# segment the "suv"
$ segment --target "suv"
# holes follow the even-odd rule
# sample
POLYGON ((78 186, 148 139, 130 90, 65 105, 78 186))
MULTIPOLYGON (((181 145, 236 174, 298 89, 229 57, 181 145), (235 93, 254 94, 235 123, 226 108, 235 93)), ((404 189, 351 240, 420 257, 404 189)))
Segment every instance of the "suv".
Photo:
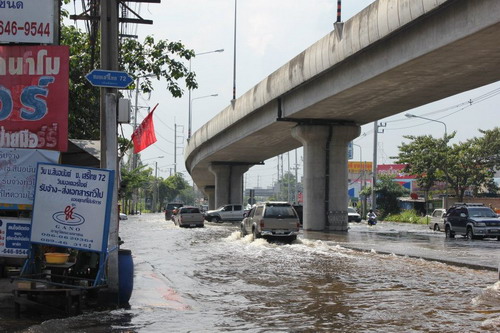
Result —
POLYGON ((204 215, 200 211, 199 207, 184 206, 179 208, 177 212, 173 214, 172 218, 175 224, 181 227, 204 227, 204 215))
POLYGON ((255 239, 268 236, 284 238, 290 242, 296 240, 300 226, 300 220, 295 210, 291 204, 287 202, 265 202, 267 203, 258 204, 250 210, 245 218, 241 221, 241 235, 242 237, 252 233, 255 239))
POLYGON ((205 219, 211 222, 234 221, 239 221, 243 218, 244 212, 243 206, 238 204, 230 204, 219 207, 217 210, 210 210, 205 213, 205 219))
POLYGON ((500 241, 500 219, 492 209, 481 204, 458 203, 448 209, 445 219, 445 232, 447 238, 454 238, 456 234, 460 234, 469 239, 482 238, 496 238, 500 241))
POLYGON ((173 212, 176 208, 177 209, 184 206, 183 205, 182 203, 168 203, 166 207, 165 208, 165 220, 170 221, 168 220, 172 220, 173 212))

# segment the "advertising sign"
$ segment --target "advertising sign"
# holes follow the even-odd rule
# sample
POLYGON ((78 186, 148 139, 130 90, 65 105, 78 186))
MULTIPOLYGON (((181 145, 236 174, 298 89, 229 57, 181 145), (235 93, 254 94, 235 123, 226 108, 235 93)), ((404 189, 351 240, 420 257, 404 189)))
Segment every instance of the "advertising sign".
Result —
POLYGON ((351 173, 361 173, 363 170, 366 173, 372 172, 373 164, 372 162, 359 162, 349 161, 348 164, 348 172, 351 173))
POLYGON ((0 217, 0 257, 27 257, 28 251, 30 247, 30 237, 31 221, 27 219, 6 218, 0 217))
POLYGON ((31 242, 48 245, 52 245, 99 252, 104 252, 107 248, 114 176, 114 172, 110 170, 77 167, 44 163, 38 163, 32 221, 31 242))
POLYGON ((24 149, 4 149, 0 148, 0 203, 5 204, 28 205, 32 205, 33 201, 35 184, 36 170, 38 162, 45 162, 58 163, 60 153, 55 151, 24 149))
POLYGON ((55 13, 57 1, 52 0, 14 0, 10 1, 0 1, 0 42, 50 44, 54 43, 55 13))
POLYGON ((0 148, 32 148, 63 151, 67 151, 69 72, 69 48, 65 46, 0 46, 0 148))

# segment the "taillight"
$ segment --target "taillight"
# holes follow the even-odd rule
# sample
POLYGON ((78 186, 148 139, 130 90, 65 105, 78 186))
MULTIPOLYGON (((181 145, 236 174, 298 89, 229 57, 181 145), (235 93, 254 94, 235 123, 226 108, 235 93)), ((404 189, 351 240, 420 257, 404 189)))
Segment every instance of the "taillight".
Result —
POLYGON ((264 228, 264 219, 261 219, 260 222, 260 227, 263 228, 264 228))

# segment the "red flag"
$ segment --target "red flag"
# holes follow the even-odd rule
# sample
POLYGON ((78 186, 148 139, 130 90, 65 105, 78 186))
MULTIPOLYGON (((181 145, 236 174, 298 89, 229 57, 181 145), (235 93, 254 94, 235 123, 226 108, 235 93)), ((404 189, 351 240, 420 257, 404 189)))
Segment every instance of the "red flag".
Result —
POLYGON ((132 135, 132 139, 134 144, 134 153, 138 153, 149 146, 157 141, 155 134, 153 120, 153 113, 158 105, 158 103, 153 109, 146 117, 142 122, 138 128, 134 131, 132 135))

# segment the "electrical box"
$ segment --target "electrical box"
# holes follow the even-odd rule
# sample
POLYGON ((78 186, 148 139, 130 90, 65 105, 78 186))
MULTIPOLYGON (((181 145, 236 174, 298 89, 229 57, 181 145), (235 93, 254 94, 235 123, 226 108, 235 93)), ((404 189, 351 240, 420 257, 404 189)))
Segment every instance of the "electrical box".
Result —
POLYGON ((118 104, 118 123, 130 123, 131 113, 131 103, 130 99, 119 99, 118 104))

